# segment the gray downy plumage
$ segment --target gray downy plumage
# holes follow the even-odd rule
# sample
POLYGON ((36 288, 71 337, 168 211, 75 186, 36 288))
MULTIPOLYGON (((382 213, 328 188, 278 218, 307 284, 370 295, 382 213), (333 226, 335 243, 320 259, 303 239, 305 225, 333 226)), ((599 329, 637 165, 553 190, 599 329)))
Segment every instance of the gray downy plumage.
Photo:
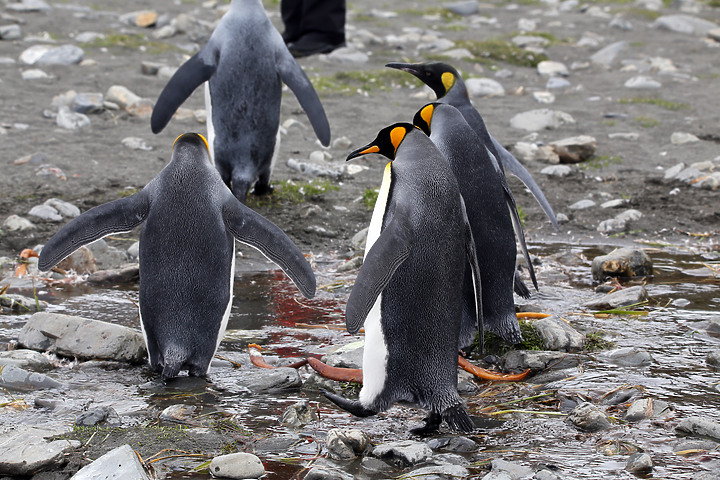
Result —
POLYGON ((95 207, 69 222, 49 240, 40 253, 39 268, 45 272, 80 247, 108 235, 128 231, 141 224, 139 261, 140 265, 139 302, 142 328, 148 350, 150 366, 167 378, 175 377, 185 369, 192 377, 205 375, 224 332, 231 306, 235 256, 234 243, 236 239, 257 249, 283 269, 306 297, 313 297, 315 290, 315 277, 310 266, 294 243, 276 226, 238 201, 224 184, 210 161, 206 141, 198 134, 184 134, 176 140, 170 163, 137 194, 95 207))
POLYGON ((207 81, 206 92, 207 125, 211 156, 224 181, 240 201, 244 202, 249 190, 254 183, 254 194, 271 193, 270 177, 277 148, 280 108, 283 82, 290 88, 307 114, 317 136, 323 145, 329 145, 330 127, 321 103, 310 81, 289 52, 280 35, 268 18, 260 0, 232 0, 229 11, 224 15, 206 45, 178 69, 160 94, 151 117, 151 127, 154 134, 162 131, 178 108, 198 86, 207 81))

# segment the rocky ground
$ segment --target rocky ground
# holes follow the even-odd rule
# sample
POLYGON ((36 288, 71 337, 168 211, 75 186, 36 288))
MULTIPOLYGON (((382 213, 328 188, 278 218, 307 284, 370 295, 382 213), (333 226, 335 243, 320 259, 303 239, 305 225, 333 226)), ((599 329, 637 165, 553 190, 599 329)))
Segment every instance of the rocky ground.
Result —
MULTIPOLYGON (((554 231, 535 202, 516 179, 509 179, 523 214, 531 248, 554 242, 591 245, 638 242, 683 245, 714 253, 717 241, 720 150, 719 83, 720 9, 715 1, 594 1, 448 2, 443 4, 421 1, 392 4, 375 0, 348 5, 348 48, 299 61, 315 84, 330 120, 334 144, 323 150, 315 140, 307 120, 288 90, 282 106, 283 137, 274 179, 277 192, 269 199, 251 199, 249 204, 283 228, 303 251, 349 258, 353 255, 352 237, 367 224, 384 159, 364 158, 345 164, 347 152, 372 140, 379 129, 393 122, 410 120, 416 110, 434 96, 411 76, 382 67, 392 61, 446 60, 457 67, 471 86, 472 98, 494 136, 510 148, 534 176, 561 220, 560 232, 554 231), (563 155, 561 145, 585 145, 581 159, 563 155)), ((160 136, 150 134, 149 117, 154 101, 176 67, 204 44, 226 5, 210 2, 117 2, 99 0, 92 3, 29 0, 19 3, 3 1, 0 22, 0 173, 0 255, 9 266, 22 249, 44 243, 67 219, 88 208, 138 191, 167 163, 173 139, 185 131, 205 132, 202 92, 196 92, 160 136)), ((280 28, 277 2, 265 2, 273 22, 280 28)), ((66 470, 75 471, 85 460, 79 459, 66 470)), ((713 437, 713 423, 700 436, 713 437)), ((128 241, 110 240, 111 245, 127 246, 128 241)), ((502 464, 492 478, 504 478, 502 464)))

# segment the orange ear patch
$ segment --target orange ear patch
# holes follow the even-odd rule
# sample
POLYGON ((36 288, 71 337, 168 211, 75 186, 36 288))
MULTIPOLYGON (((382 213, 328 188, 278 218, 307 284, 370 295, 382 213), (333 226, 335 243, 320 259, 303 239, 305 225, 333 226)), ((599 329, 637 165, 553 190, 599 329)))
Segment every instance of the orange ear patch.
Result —
POLYGON ((450 90, 450 88, 454 85, 455 81, 455 75, 450 72, 444 72, 441 77, 441 80, 445 88, 446 92, 450 90))
POLYGON ((434 113, 434 105, 430 104, 423 108, 420 113, 421 117, 429 127, 434 113))
POLYGON ((407 129, 404 127, 396 127, 389 132, 390 140, 395 150, 396 151, 402 141, 407 133, 407 129))

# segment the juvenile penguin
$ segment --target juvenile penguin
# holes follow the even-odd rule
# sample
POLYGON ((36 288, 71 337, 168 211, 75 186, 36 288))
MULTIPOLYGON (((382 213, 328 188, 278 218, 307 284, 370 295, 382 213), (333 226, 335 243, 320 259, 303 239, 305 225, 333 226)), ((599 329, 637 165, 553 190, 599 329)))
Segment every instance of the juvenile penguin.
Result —
POLYGON ((315 296, 315 277, 310 266, 295 244, 275 225, 239 202, 226 187, 210 161, 206 139, 199 134, 184 134, 175 141, 170 163, 137 194, 110 202, 91 209, 74 219, 53 236, 42 249, 38 267, 45 272, 80 247, 110 234, 128 231, 141 224, 139 260, 140 266, 139 299, 141 322, 151 367, 165 378, 175 377, 184 369, 192 376, 205 375, 224 333, 231 308, 235 256, 234 243, 236 239, 257 249, 282 268, 306 297, 315 296))
MULTIPOLYGON (((365 259, 349 298, 346 309, 346 328, 352 335, 365 325, 365 347, 363 359, 363 386, 357 401, 326 392, 327 399, 357 416, 369 416, 388 409, 396 402, 410 402, 430 411, 424 425, 410 431, 422 434, 437 430, 443 420, 454 430, 471 431, 474 427, 457 392, 458 337, 461 319, 463 273, 468 262, 473 266, 477 303, 481 302, 479 273, 472 234, 454 175, 438 150, 420 130, 407 123, 398 123, 381 130, 374 142, 351 153, 347 160, 370 153, 379 153, 391 159, 385 169, 381 188, 369 227, 365 259)), ((477 305, 478 319, 483 316, 477 305)))
POLYGON ((385 66, 401 70, 414 75, 434 91, 439 102, 450 104, 459 110, 467 122, 474 130, 484 144, 496 158, 502 167, 520 179, 530 191, 538 202, 556 230, 558 230, 558 225, 556 217, 544 194, 531 175, 519 161, 498 142, 490 134, 481 115, 473 106, 463 79, 454 67, 442 62, 431 62, 414 64, 402 63, 390 63, 385 66))
POLYGON ((162 131, 178 108, 202 82, 206 82, 206 102, 208 138, 211 156, 225 183, 242 203, 254 182, 254 193, 259 195, 271 192, 270 178, 279 140, 278 132, 283 82, 290 88, 305 111, 319 140, 327 147, 330 139, 330 127, 321 103, 310 81, 287 49, 279 33, 270 22, 260 0, 232 0, 229 11, 224 15, 205 46, 178 69, 160 94, 151 117, 151 127, 154 134, 162 131))
MULTIPOLYGON (((515 236, 516 232, 529 266, 532 280, 537 285, 532 265, 530 261, 514 198, 498 163, 493 155, 479 140, 476 134, 456 108, 448 104, 432 103, 420 108, 413 120, 414 125, 425 132, 443 155, 456 177, 465 204, 475 243, 481 275, 483 321, 487 329, 497 334, 509 343, 519 343, 522 339, 516 314, 513 294, 515 274, 516 250, 515 236)), ((459 347, 465 348, 471 345, 475 337, 476 327, 474 290, 470 268, 466 268, 463 290, 463 320, 459 347)))

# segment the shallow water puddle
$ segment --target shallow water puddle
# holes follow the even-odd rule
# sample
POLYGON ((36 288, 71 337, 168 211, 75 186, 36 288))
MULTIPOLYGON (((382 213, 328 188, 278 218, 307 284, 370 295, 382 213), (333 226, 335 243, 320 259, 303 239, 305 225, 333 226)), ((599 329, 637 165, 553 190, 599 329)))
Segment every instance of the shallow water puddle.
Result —
MULTIPOLYGON (((472 415, 485 422, 475 438, 481 449, 474 454, 462 454, 475 463, 500 458, 532 465, 557 467, 562 478, 635 478, 624 469, 628 454, 638 449, 650 452, 655 466, 651 478, 691 478, 695 472, 720 470, 720 454, 712 451, 679 456, 672 451, 677 439, 673 429, 680 418, 696 415, 720 421, 720 376, 705 364, 707 352, 720 346, 720 339, 707 334, 706 328, 720 301, 720 280, 715 277, 716 254, 669 248, 651 252, 656 274, 646 285, 650 300, 646 306, 632 308, 649 312, 644 315, 593 315, 579 306, 594 295, 590 270, 591 258, 611 250, 558 244, 537 245, 532 253, 544 259, 537 271, 542 290, 525 303, 528 308, 560 315, 582 332, 599 332, 617 348, 636 347, 649 351, 653 358, 651 365, 640 367, 617 366, 601 351, 587 354, 576 373, 542 386, 526 383, 508 386, 489 386, 479 383, 476 392, 464 395, 472 415), (609 431, 585 434, 563 420, 578 399, 590 399, 597 405, 608 392, 622 388, 639 390, 641 395, 668 402, 674 411, 663 417, 634 424, 623 423, 624 407, 608 408, 616 423, 609 431), (544 398, 529 400, 501 408, 547 412, 535 414, 513 412, 492 416, 497 404, 545 394, 544 398)), ((172 405, 184 405, 191 409, 187 417, 191 425, 217 427, 226 421, 266 462, 269 478, 290 478, 318 456, 319 442, 331 427, 357 427, 369 434, 375 443, 409 437, 406 431, 424 417, 420 410, 398 406, 375 417, 358 420, 328 404, 313 388, 283 393, 256 393, 237 383, 251 368, 246 345, 257 342, 270 363, 289 357, 319 356, 358 338, 344 332, 344 307, 355 273, 337 274, 340 259, 328 258, 317 265, 319 291, 315 299, 306 300, 280 271, 242 273, 236 275, 234 300, 226 334, 207 380, 186 378, 164 384, 145 366, 64 363, 50 375, 66 384, 63 407, 52 411, 32 407, 35 398, 48 393, 19 394, 31 408, 0 414, 0 424, 71 425, 82 409, 110 405, 119 415, 123 426, 156 424, 161 411, 172 405), (286 453, 257 450, 259 439, 295 433, 278 423, 285 408, 304 399, 319 409, 320 420, 300 429, 302 440, 286 453)), ((98 288, 85 285, 41 289, 39 296, 52 304, 52 311, 88 317, 138 328, 137 289, 98 288)), ((26 316, 0 316, 0 342, 16 338, 26 316)), ((342 467, 358 478, 382 478, 364 473, 357 462, 342 467)), ((186 470, 167 473, 166 478, 210 478, 186 470)), ((311 372, 304 366, 301 375, 306 380, 311 372)))

